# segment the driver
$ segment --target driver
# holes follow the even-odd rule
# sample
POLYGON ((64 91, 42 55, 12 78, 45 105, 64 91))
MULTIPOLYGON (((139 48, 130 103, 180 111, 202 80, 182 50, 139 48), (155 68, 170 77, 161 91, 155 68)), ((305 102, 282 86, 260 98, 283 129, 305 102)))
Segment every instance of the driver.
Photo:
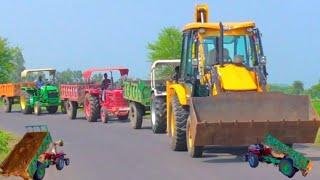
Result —
POLYGON ((43 79, 42 81, 42 77, 41 74, 38 78, 38 80, 36 82, 36 88, 40 89, 44 84, 43 79))
POLYGON ((111 80, 109 78, 108 80, 108 75, 106 72, 104 75, 104 79, 101 84, 101 89, 104 90, 108 89, 109 85, 111 84, 111 80))
POLYGON ((233 62, 238 65, 242 65, 243 63, 243 56, 241 55, 236 55, 234 58, 233 62))
POLYGON ((63 144, 63 140, 59 140, 57 141, 52 143, 51 147, 50 152, 55 155, 57 154, 57 147, 60 146, 60 147, 63 146, 64 142, 63 144))

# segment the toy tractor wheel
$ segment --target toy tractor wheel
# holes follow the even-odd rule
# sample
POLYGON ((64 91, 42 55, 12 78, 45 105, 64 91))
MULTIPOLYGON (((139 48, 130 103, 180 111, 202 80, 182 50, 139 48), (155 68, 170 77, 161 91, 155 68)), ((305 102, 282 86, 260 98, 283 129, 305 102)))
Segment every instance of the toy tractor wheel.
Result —
POLYGON ((129 107, 130 111, 129 109, 129 116, 131 123, 131 125, 133 129, 141 129, 142 125, 142 113, 143 115, 142 109, 143 109, 140 104, 134 102, 130 102, 129 107))
POLYGON ((61 101, 60 107, 61 111, 62 114, 66 114, 67 113, 66 106, 66 101, 61 101))
POLYGON ((41 104, 38 102, 36 102, 34 106, 34 114, 38 116, 41 114, 41 104))
POLYGON ((90 122, 96 122, 99 116, 100 112, 99 101, 98 97, 88 94, 86 94, 85 99, 84 106, 85 112, 85 116, 89 123, 90 122))
POLYGON ((3 99, 4 109, 3 107, 4 112, 8 112, 7 113, 11 112, 13 99, 9 97, 3 97, 3 99))
POLYGON ((170 124, 171 130, 171 136, 172 134, 171 141, 171 146, 172 150, 177 151, 185 151, 187 150, 186 131, 187 117, 188 119, 189 113, 187 107, 182 106, 179 101, 176 95, 172 98, 171 104, 172 110, 170 115, 171 119, 171 126, 170 124))
POLYGON ((37 168, 33 176, 33 180, 42 180, 44 178, 45 174, 45 165, 42 163, 38 161, 37 164, 37 168))
POLYGON ((297 171, 297 169, 295 168, 293 164, 293 160, 289 158, 285 158, 281 160, 279 164, 279 171, 286 176, 290 178, 292 178, 295 174, 297 171))
POLYGON ((166 114, 167 116, 166 105, 166 98, 164 97, 155 97, 155 95, 152 99, 151 112, 151 126, 154 133, 165 133, 166 131, 167 124, 166 114))
POLYGON ((259 164, 259 159, 257 155, 253 153, 249 153, 248 156, 248 162, 251 168, 256 168, 259 164))
POLYGON ((70 164, 70 159, 69 158, 65 158, 64 161, 66 166, 69 166, 70 164))
POLYGON ((56 163, 56 169, 60 171, 61 170, 64 168, 64 164, 65 164, 64 158, 58 158, 55 163, 56 163))
POLYGON ((30 94, 26 93, 28 92, 22 91, 20 98, 20 102, 21 110, 24 114, 30 114, 32 113, 32 109, 31 106, 28 105, 28 102, 30 98, 30 94))
POLYGON ((101 108, 100 117, 101 117, 101 121, 104 123, 108 123, 109 117, 108 112, 105 108, 101 108))
POLYGON ((58 106, 47 106, 46 109, 47 110, 49 114, 53 114, 57 112, 58 108, 58 106))
POLYGON ((189 155, 193 158, 197 158, 202 157, 203 151, 203 146, 194 146, 192 132, 191 134, 190 122, 191 124, 190 118, 188 118, 187 125, 186 135, 187 139, 187 146, 189 155))
POLYGON ((66 104, 66 108, 69 119, 75 119, 77 114, 78 104, 75 102, 71 101, 67 101, 66 104))

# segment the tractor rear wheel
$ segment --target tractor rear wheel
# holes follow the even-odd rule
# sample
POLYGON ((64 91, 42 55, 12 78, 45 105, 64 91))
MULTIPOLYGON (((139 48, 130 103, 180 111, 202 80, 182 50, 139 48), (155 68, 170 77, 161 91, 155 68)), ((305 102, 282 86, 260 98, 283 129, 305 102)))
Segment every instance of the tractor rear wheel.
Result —
POLYGON ((177 97, 178 96, 173 96, 171 103, 172 108, 171 115, 171 130, 172 128, 171 135, 172 135, 171 148, 175 151, 185 151, 187 150, 186 133, 186 127, 187 119, 189 115, 189 112, 188 107, 182 106, 179 101, 177 97))
POLYGON ((45 174, 45 165, 42 163, 38 161, 37 164, 37 168, 33 176, 33 180, 42 180, 44 178, 45 174))
POLYGON ((130 102, 129 107, 130 111, 129 109, 129 116, 131 123, 132 128, 135 129, 141 129, 142 125, 142 118, 143 110, 142 106, 138 103, 134 102, 130 102))
POLYGON ((53 114, 57 112, 58 108, 58 106, 47 106, 46 109, 47 110, 49 114, 53 114))
POLYGON ((197 158, 202 157, 203 151, 203 146, 195 146, 193 141, 193 137, 191 131, 191 121, 189 116, 187 123, 186 138, 187 136, 187 146, 189 154, 192 158, 197 158))
POLYGON ((101 121, 104 123, 108 123, 109 117, 108 111, 104 108, 101 108, 100 117, 101 117, 101 121))
POLYGON ((61 170, 64 168, 65 162, 63 157, 59 157, 61 158, 56 159, 55 165, 56 163, 56 169, 60 171, 61 170))
POLYGON ((155 95, 152 99, 151 112, 151 125, 152 129, 155 134, 160 133, 165 133, 166 131, 167 121, 166 114, 167 116, 166 105, 166 97, 155 97, 155 95))
POLYGON ((248 162, 251 168, 256 168, 259 164, 259 159, 257 155, 253 153, 249 153, 248 158, 248 162))
POLYGON ((75 119, 77 114, 78 105, 77 102, 71 101, 67 101, 66 104, 67 116, 68 114, 69 119, 75 119))
POLYGON ((98 97, 88 94, 87 95, 86 93, 84 106, 85 110, 85 115, 88 122, 96 122, 100 114, 100 110, 99 101, 98 97))
POLYGON ((41 114, 41 106, 40 102, 36 102, 34 106, 34 114, 38 116, 41 114))
POLYGON ((4 112, 8 112, 7 113, 11 112, 12 106, 13 98, 7 97, 3 97, 3 101, 4 107, 3 108, 4 112))
POLYGON ((21 111, 25 114, 31 114, 33 109, 32 108, 28 103, 28 102, 30 99, 31 95, 24 91, 21 92, 20 101, 21 111))

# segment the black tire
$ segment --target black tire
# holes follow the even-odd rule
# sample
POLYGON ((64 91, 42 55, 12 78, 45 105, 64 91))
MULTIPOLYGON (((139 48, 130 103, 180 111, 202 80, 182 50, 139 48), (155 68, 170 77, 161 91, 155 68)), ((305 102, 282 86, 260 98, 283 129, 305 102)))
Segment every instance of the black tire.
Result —
POLYGON ((130 111, 129 109, 129 116, 132 128, 135 129, 141 129, 142 125, 142 121, 143 115, 142 117, 143 111, 143 106, 138 103, 134 102, 130 102, 129 107, 130 111))
POLYGON ((53 114, 57 112, 58 108, 58 106, 47 106, 46 109, 47 110, 49 114, 53 114))
POLYGON ((76 119, 78 106, 77 102, 71 101, 67 101, 66 104, 66 108, 67 114, 69 118, 69 119, 73 120, 71 119, 76 119))
POLYGON ((171 148, 175 151, 185 151, 187 150, 186 133, 186 128, 187 120, 189 115, 189 111, 188 107, 184 106, 181 105, 176 95, 172 99, 171 106, 172 104, 172 112, 174 116, 176 122, 175 125, 175 131, 173 135, 172 133, 172 137, 171 148))
POLYGON ((66 114, 67 113, 66 106, 66 101, 61 101, 60 107, 61 111, 62 114, 66 114))
POLYGON ((41 106, 40 102, 36 102, 34 106, 34 114, 38 116, 41 114, 41 109, 42 111, 41 106))
POLYGON ((298 170, 294 167, 293 162, 293 160, 289 158, 285 158, 281 160, 279 164, 279 171, 283 174, 289 178, 292 178, 295 174, 297 171, 298 170))
POLYGON ((25 114, 31 114, 33 110, 31 106, 29 106, 27 102, 28 102, 31 96, 31 95, 24 91, 21 92, 20 101, 21 111, 25 114), (25 104, 24 105, 22 104, 23 102, 23 100, 25 104))
POLYGON ((101 115, 100 113, 101 122, 106 123, 108 123, 109 117, 108 111, 104 108, 101 108, 101 115))
POLYGON ((190 119, 188 119, 187 124, 186 139, 187 137, 187 146, 189 155, 193 158, 198 158, 202 157, 203 151, 203 146, 195 146, 190 144, 189 140, 189 136, 192 136, 188 133, 190 133, 190 130, 189 130, 191 122, 190 119))
POLYGON ((248 162, 251 168, 256 168, 259 164, 259 159, 257 155, 253 153, 249 153, 248 156, 248 162))
POLYGON ((12 107, 13 99, 9 97, 3 97, 3 111, 7 113, 10 113, 12 109, 12 107))
POLYGON ((118 119, 124 121, 122 120, 127 120, 129 115, 125 115, 123 116, 118 116, 118 119))
MULTIPOLYGON (((100 113, 100 108, 99 101, 98 97, 88 94, 85 97, 85 101, 89 101, 90 107, 90 114, 85 113, 86 118, 88 121, 89 122, 96 122, 99 117, 100 113)), ((85 109, 86 111, 86 106, 85 109)))
POLYGON ((45 165, 38 161, 37 164, 37 169, 34 174, 33 176, 33 180, 42 180, 44 178, 45 174, 45 165))
POLYGON ((64 168, 65 162, 63 157, 61 158, 56 159, 56 163, 55 161, 56 165, 56 169, 60 171, 61 170, 64 168))
POLYGON ((66 166, 69 166, 70 164, 70 159, 69 158, 65 158, 64 161, 66 166))
POLYGON ((157 97, 154 96, 152 101, 151 110, 151 125, 152 129, 155 134, 161 133, 165 133, 166 132, 167 124, 167 119, 166 98, 165 96, 157 97))

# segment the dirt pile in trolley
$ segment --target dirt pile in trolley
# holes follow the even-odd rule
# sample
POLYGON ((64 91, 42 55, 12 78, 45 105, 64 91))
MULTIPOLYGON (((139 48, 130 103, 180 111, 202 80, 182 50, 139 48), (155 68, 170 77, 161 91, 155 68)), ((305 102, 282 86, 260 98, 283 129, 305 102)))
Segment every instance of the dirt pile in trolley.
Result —
POLYGON ((47 134, 47 132, 27 132, 19 142, 14 148, 8 156, 3 162, 0 167, 3 171, 2 174, 7 175, 13 175, 18 176, 25 175, 26 172, 27 174, 27 169, 31 161, 36 154, 43 141, 47 134))

